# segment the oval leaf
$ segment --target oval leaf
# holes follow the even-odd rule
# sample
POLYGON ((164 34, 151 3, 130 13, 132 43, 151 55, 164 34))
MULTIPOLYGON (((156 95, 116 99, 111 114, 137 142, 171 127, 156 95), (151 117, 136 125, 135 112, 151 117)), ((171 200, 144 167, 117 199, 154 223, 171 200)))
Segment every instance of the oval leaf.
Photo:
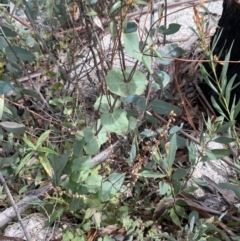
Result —
POLYGON ((144 91, 148 82, 144 74, 137 70, 133 73, 133 76, 131 76, 130 81, 129 79, 132 69, 129 68, 125 70, 124 75, 123 77, 123 72, 119 69, 114 69, 108 72, 107 77, 106 75, 106 80, 108 87, 111 91, 112 92, 122 97, 126 97, 132 95, 132 94, 141 95, 144 91), (125 75, 126 80, 123 79, 125 75), (128 79, 129 81, 130 82, 126 82, 128 79))
POLYGON ((0 126, 4 128, 5 130, 14 134, 15 134, 19 135, 24 134, 25 130, 25 125, 13 122, 9 122, 5 121, 7 122, 0 122, 0 126))
POLYGON ((139 41, 138 34, 135 32, 131 32, 133 33, 123 33, 124 46, 126 51, 129 56, 134 58, 142 62, 142 53, 140 52, 139 45, 139 41))
POLYGON ((101 115, 101 122, 102 124, 108 131, 113 132, 119 135, 124 135, 126 134, 128 130, 128 126, 129 122, 127 118, 127 114, 125 110, 120 109, 118 110, 117 110, 112 113, 105 113, 101 115))
POLYGON ((166 115, 170 113, 171 111, 175 111, 173 112, 177 114, 181 111, 180 110, 178 107, 164 101, 160 100, 155 100, 150 103, 152 104, 150 104, 153 110, 154 111, 159 114, 166 115))
POLYGON ((164 35, 169 35, 174 34, 180 30, 181 26, 180 24, 175 23, 171 23, 168 28, 163 27, 165 26, 160 26, 159 28, 159 32, 164 35))
POLYGON ((26 49, 20 48, 22 47, 14 46, 10 46, 12 47, 7 46, 5 49, 7 56, 8 59, 14 62, 16 62, 18 59, 15 57, 17 56, 20 59, 18 60, 24 61, 28 61, 30 62, 35 60, 35 56, 26 49), (14 55, 16 54, 16 56, 14 55))

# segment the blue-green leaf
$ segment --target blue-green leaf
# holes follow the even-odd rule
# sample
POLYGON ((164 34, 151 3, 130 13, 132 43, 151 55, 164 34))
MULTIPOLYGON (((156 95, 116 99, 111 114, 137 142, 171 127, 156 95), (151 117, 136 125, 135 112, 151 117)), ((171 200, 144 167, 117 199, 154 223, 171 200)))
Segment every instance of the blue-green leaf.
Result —
POLYGON ((175 23, 171 23, 168 28, 165 28, 163 25, 159 27, 159 32, 164 35, 170 35, 174 34, 180 30, 181 26, 180 24, 175 23))

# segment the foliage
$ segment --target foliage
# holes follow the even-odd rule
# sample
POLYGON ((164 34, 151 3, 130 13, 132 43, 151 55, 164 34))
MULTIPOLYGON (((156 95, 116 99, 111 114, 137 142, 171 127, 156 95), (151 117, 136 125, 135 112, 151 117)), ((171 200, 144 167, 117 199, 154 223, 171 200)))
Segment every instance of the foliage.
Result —
MULTIPOLYGON (((153 62, 165 67, 170 64, 174 57, 178 57, 186 52, 176 44, 158 46, 156 39, 160 36, 167 36, 178 32, 181 26, 177 24, 171 24, 166 28, 161 21, 163 13, 159 10, 158 20, 149 27, 140 25, 128 18, 128 13, 147 5, 146 1, 137 0, 129 1, 87 1, 68 2, 39 0, 38 1, 15 1, 13 10, 1 5, 0 40, 0 137, 2 152, 0 160, 2 167, 1 172, 8 177, 7 183, 11 185, 16 177, 19 179, 19 193, 23 193, 32 185, 38 186, 47 180, 52 183, 54 193, 45 199, 46 209, 49 213, 50 219, 47 225, 51 225, 65 215, 72 217, 73 222, 63 235, 63 240, 86 240, 90 236, 98 240, 112 240, 113 234, 121 230, 131 240, 220 240, 220 235, 227 240, 231 240, 218 226, 213 218, 204 219, 195 211, 190 212, 186 200, 177 198, 182 192, 193 193, 186 186, 191 174, 191 167, 199 161, 216 160, 232 153, 228 149, 207 151, 206 145, 213 139, 219 143, 227 144, 235 141, 237 135, 215 138, 215 134, 234 128, 234 117, 238 111, 238 104, 228 111, 229 122, 223 125, 221 117, 213 123, 209 118, 206 122, 209 137, 201 140, 204 151, 200 160, 196 160, 195 145, 180 133, 185 123, 174 124, 176 117, 181 111, 178 95, 159 99, 167 94, 165 89, 171 79, 167 71, 154 68, 153 62), (104 16, 108 19, 112 41, 112 51, 106 56, 104 45, 98 38, 104 26, 104 16), (122 145, 121 150, 113 154, 107 153, 109 161, 99 164, 94 162, 94 157, 117 141, 122 145), (187 147, 190 159, 190 165, 186 167, 176 160, 178 147, 187 147), (172 200, 171 205, 166 205, 161 215, 157 211, 156 205, 165 198, 172 200), (89 73, 95 68, 96 72, 94 83, 89 90, 84 82, 92 78, 89 73), (158 224, 168 226, 175 225, 175 229, 168 233, 159 229, 158 224), (25 18, 25 27, 14 19, 12 15, 18 15, 25 18), (87 70, 88 55, 92 55, 93 65, 87 70), (113 225, 117 225, 113 232, 102 231, 113 225), (120 67, 113 61, 120 55, 120 67), (164 125, 159 116, 166 116, 164 125), (129 59, 133 62, 130 67, 126 63, 129 59), (91 90, 97 86, 97 95, 91 90), (85 29, 84 34, 80 35, 80 29, 85 29), (150 190, 154 186, 154 195, 150 190), (90 51, 85 51, 87 45, 90 51)), ((228 91, 232 89, 233 79, 222 92, 224 77, 218 85, 224 103, 229 103, 228 91)), ((224 184, 239 195, 239 190, 234 186, 224 184)), ((1 188, 1 199, 6 198, 1 188)), ((223 77, 227 68, 227 64, 223 71, 223 77)), ((207 76, 202 66, 202 72, 207 76)))

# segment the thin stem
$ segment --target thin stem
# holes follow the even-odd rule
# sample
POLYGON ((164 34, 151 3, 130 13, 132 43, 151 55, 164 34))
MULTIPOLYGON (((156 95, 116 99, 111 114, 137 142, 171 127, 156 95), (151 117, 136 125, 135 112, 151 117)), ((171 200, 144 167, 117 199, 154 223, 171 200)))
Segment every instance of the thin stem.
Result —
POLYGON ((19 222, 24 234, 26 239, 28 240, 26 241, 31 241, 31 240, 25 228, 21 218, 20 213, 19 213, 13 198, 9 189, 3 176, 1 172, 0 173, 0 180, 3 186, 10 201, 12 205, 17 216, 19 222))

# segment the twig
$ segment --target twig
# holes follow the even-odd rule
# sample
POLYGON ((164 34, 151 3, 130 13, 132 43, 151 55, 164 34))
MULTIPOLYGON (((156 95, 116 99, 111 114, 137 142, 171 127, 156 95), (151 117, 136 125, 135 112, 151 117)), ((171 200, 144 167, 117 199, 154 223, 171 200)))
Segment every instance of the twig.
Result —
POLYGON ((31 25, 30 25, 25 21, 21 18, 16 15, 12 15, 12 16, 15 20, 19 22, 23 25, 28 28, 32 28, 31 25))
MULTIPOLYGON (((167 25, 167 13, 168 5, 167 0, 165 0, 164 9, 165 13, 164 11, 164 27, 166 31, 167 25)), ((163 39, 163 44, 165 47, 166 41, 166 34, 164 34, 163 39)))
POLYGON ((26 239, 28 240, 26 241, 31 241, 31 240, 24 226, 18 209, 14 201, 10 191, 1 172, 0 173, 0 179, 4 188, 9 199, 11 203, 19 221, 20 225, 21 226, 26 239))

